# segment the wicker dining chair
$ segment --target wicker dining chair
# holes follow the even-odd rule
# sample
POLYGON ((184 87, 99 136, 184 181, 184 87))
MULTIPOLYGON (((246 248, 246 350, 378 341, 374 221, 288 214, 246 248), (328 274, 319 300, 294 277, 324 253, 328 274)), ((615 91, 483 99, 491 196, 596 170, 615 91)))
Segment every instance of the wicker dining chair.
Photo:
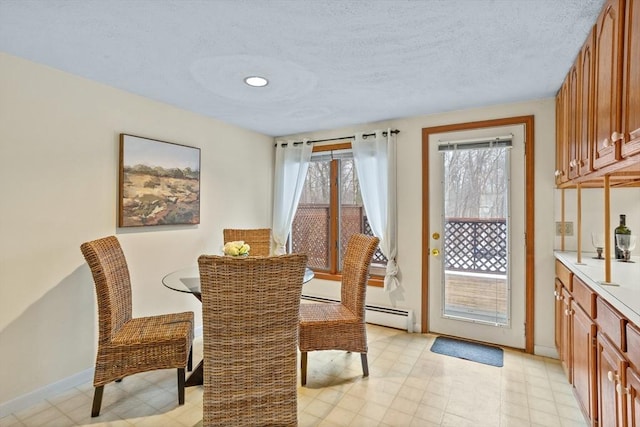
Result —
POLYGON ((202 255, 198 259, 201 283, 203 320, 204 368, 203 426, 245 427, 252 426, 297 426, 297 342, 300 298, 307 257, 304 253, 269 257, 237 257, 202 255))
POLYGON ((250 246, 249 254, 252 256, 269 256, 271 253, 271 228, 264 228, 262 229, 224 229, 223 232, 224 243, 235 241, 243 241, 250 246))
POLYGON ((120 380, 129 375, 157 369, 177 368, 178 376, 178 404, 184 404, 185 366, 191 371, 192 359, 191 353, 194 327, 194 312, 173 313, 147 317, 133 318, 130 276, 126 260, 118 240, 114 235, 103 238, 81 244, 81 250, 91 270, 95 284, 98 310, 99 332, 98 347, 93 384, 95 388, 91 416, 96 418, 99 414, 105 384, 120 380))
POLYGON ((360 234, 353 234, 348 242, 343 262, 341 290, 341 302, 333 303, 305 303, 300 306, 299 347, 301 354, 301 384, 306 386, 307 374, 307 355, 308 351, 327 350, 341 350, 360 353, 364 378, 368 375, 367 351, 368 351, 365 321, 365 300, 369 266, 379 242, 379 238, 360 234))

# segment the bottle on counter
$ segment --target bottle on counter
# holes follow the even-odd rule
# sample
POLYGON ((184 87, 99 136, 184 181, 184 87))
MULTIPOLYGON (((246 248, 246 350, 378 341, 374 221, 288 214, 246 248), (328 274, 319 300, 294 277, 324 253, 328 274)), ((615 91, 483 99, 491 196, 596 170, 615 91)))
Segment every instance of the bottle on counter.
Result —
POLYGON ((624 251, 620 249, 617 245, 617 235, 630 235, 631 231, 626 225, 626 214, 620 214, 620 222, 619 226, 615 228, 614 232, 615 254, 616 259, 625 259, 624 251))

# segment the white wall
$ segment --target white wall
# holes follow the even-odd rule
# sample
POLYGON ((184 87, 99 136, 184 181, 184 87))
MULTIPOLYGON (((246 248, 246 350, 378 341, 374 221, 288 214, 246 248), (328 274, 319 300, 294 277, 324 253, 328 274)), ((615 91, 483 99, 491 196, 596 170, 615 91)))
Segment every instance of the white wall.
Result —
MULTIPOLYGON (((634 235, 640 235, 640 188, 621 187, 621 188, 610 188, 610 215, 611 249, 613 254, 614 234, 614 228, 619 225, 619 214, 626 214, 626 223, 634 235)), ((604 233, 604 190, 596 188, 583 188, 581 192, 582 251, 589 252, 596 252, 591 243, 591 232, 604 233)), ((577 195, 577 190, 567 188, 564 192, 565 206, 565 221, 573 222, 574 232, 573 236, 565 236, 565 244, 564 249, 568 251, 577 251, 577 214, 578 210, 577 195)), ((555 220, 560 221, 562 217, 562 190, 557 189, 555 197, 555 220)), ((561 237, 555 236, 555 248, 559 250, 561 246, 561 237)), ((636 247, 632 254, 637 255, 640 251, 640 247, 636 247)))
MULTIPOLYGON (((367 293, 367 303, 413 309, 416 315, 414 329, 419 331, 421 322, 421 249, 422 205, 422 129, 426 127, 527 115, 535 115, 535 229, 535 337, 536 353, 554 355, 554 329, 552 312, 553 308, 554 263, 553 252, 554 212, 552 208, 554 202, 555 104, 554 98, 514 104, 406 118, 358 125, 335 130, 288 136, 282 139, 292 139, 305 136, 313 140, 351 135, 357 131, 392 128, 401 130, 397 137, 398 178, 398 262, 400 270, 401 291, 390 294, 384 292, 381 288, 369 287, 367 293)), ((339 283, 315 280, 305 286, 304 293, 333 298, 339 298, 339 283)))
POLYGON ((173 311, 192 310, 196 312, 196 326, 201 325, 200 304, 194 297, 168 290, 161 283, 162 276, 173 270, 196 263, 197 256, 203 253, 218 253, 222 245, 222 228, 233 226, 270 226, 273 165, 273 138, 248 131, 4 54, 0 52, 0 180, 2 187, 0 204, 0 405, 92 368, 94 363, 97 334, 96 304, 92 278, 79 249, 82 242, 114 234, 120 239, 131 270, 134 315, 139 316, 173 311), (128 133, 201 148, 201 223, 196 226, 167 226, 127 229, 117 229, 118 133, 128 133))

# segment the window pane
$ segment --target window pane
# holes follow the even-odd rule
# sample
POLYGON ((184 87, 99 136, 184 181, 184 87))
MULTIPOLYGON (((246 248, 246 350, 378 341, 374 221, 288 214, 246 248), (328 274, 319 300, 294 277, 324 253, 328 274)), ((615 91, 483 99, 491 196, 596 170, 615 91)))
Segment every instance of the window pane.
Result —
POLYGON ((509 206, 507 198, 509 191, 508 148, 479 149, 475 148, 442 152, 443 178, 444 236, 443 291, 445 316, 500 326, 509 325, 510 288, 508 270, 508 228, 509 206))
MULTIPOLYGON (((373 234, 366 217, 354 162, 349 153, 340 153, 340 156, 325 156, 312 158, 298 208, 293 222, 290 242, 292 252, 306 253, 309 260, 308 264, 311 268, 332 273, 342 272, 342 261, 349 238, 356 233, 373 234), (338 218, 333 220, 338 230, 338 236, 331 236, 332 223, 331 204, 338 200, 338 218), (338 194, 331 196, 332 176, 337 177, 338 194), (333 265, 333 259, 337 259, 337 265, 333 265)), ((374 255, 372 265, 384 268, 387 261, 378 248, 374 255)))
POLYGON ((325 271, 330 269, 329 239, 330 227, 330 160, 326 161, 312 161, 309 166, 308 172, 298 208, 293 222, 291 240, 293 253, 306 253, 308 257, 308 267, 325 271))

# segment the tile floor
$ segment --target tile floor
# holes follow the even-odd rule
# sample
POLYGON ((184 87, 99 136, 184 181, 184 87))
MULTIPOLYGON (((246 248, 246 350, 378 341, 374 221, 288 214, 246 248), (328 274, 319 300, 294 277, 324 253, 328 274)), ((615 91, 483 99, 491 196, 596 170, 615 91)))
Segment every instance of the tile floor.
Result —
MULTIPOLYGON (((309 353, 308 387, 299 387, 299 425, 324 427, 347 426, 378 427, 445 426, 461 427, 554 426, 587 426, 559 364, 556 360, 505 350, 505 367, 497 368, 433 353, 429 350, 435 337, 429 334, 410 334, 394 329, 368 324, 370 377, 361 378, 360 355, 334 351, 309 353)), ((164 370, 135 375, 105 387, 101 416, 89 418, 94 387, 87 383, 0 420, 1 427, 18 426, 194 426, 202 418, 202 387, 187 388, 185 406, 177 406, 175 370, 164 370)), ((201 338, 194 343, 196 361, 203 348, 201 338)))

